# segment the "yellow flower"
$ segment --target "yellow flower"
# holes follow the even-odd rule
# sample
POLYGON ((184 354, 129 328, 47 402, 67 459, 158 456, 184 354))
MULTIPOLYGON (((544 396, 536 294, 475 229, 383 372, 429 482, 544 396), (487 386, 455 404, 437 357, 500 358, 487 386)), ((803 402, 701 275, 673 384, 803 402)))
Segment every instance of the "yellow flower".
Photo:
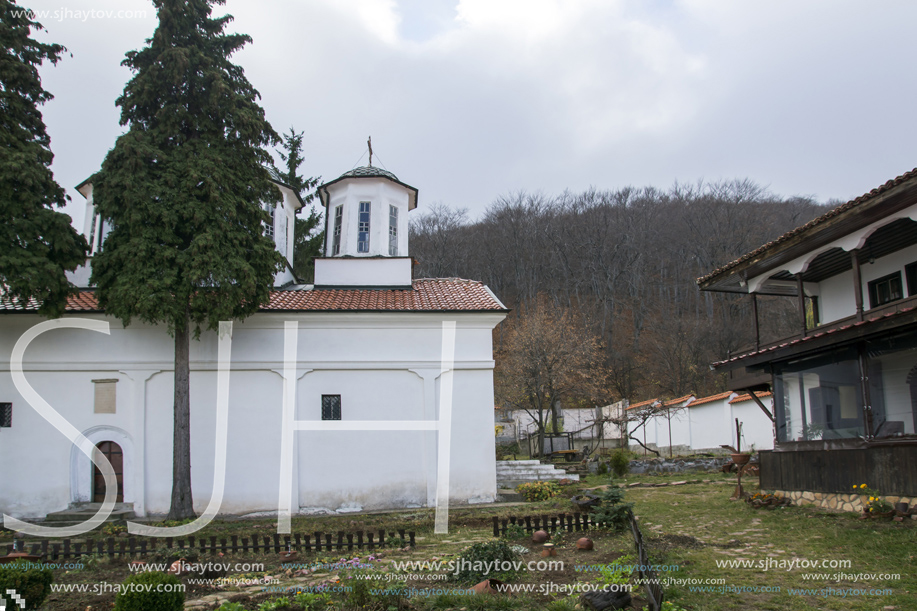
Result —
POLYGON ((868 486, 865 483, 861 485, 860 488, 865 488, 868 486))

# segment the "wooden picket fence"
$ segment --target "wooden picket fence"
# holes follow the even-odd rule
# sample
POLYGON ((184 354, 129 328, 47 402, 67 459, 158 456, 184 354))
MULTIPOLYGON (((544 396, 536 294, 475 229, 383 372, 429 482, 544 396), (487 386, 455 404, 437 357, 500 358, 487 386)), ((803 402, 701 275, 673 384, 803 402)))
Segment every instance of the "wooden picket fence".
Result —
MULTIPOLYGON (((62 560, 77 559, 84 555, 106 556, 110 558, 142 557, 164 551, 176 551, 180 554, 185 552, 206 555, 252 553, 275 553, 286 552, 374 550, 387 547, 386 529, 381 529, 376 533, 369 531, 327 533, 317 532, 310 534, 298 533, 282 536, 276 532, 271 536, 255 534, 250 537, 232 535, 228 538, 190 536, 186 538, 129 537, 116 539, 112 536, 105 539, 77 541, 67 538, 60 541, 43 540, 32 544, 19 542, 16 548, 12 543, 6 546, 7 554, 17 551, 28 551, 31 555, 40 556, 45 560, 62 560)), ((415 547, 415 532, 399 529, 388 532, 388 537, 398 538, 407 545, 415 547)))
POLYGON ((559 530, 567 532, 580 532, 599 527, 590 514, 578 513, 569 514, 563 513, 555 516, 547 515, 537 516, 512 517, 501 519, 493 516, 493 531, 494 537, 500 537, 506 534, 508 526, 513 525, 521 526, 528 533, 532 533, 538 530, 544 530, 553 534, 559 530))

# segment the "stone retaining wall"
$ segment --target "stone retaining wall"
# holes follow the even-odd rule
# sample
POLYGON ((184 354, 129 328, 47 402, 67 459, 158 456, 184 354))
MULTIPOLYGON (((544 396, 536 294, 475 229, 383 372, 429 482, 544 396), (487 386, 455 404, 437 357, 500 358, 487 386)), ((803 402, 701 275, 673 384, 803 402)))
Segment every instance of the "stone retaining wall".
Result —
POLYGON ((629 468, 629 474, 679 473, 690 471, 701 471, 705 472, 716 471, 732 459, 728 457, 702 457, 670 459, 655 458, 646 460, 631 460, 629 468))
MULTIPOLYGON (((827 493, 803 491, 786 491, 776 490, 774 494, 791 499, 797 505, 811 505, 832 510, 852 512, 862 512, 867 499, 864 495, 841 493, 827 493)), ((900 502, 904 502, 910 505, 915 502, 917 498, 893 496, 883 496, 882 498, 893 505, 900 502)), ((916 520, 917 516, 911 516, 916 520)))

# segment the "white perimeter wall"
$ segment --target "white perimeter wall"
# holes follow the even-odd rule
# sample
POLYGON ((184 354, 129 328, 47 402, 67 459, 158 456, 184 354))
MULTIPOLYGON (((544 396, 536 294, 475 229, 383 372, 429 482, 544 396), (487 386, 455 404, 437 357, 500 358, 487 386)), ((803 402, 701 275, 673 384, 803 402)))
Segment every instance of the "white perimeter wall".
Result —
MULTIPOLYGON (((442 320, 457 322, 451 452, 451 500, 456 503, 493 501, 496 493, 494 454, 492 328, 503 318, 503 314, 259 314, 233 326, 226 492, 221 512, 234 514, 277 509, 279 478, 284 320, 299 321, 296 419, 321 420, 321 394, 341 394, 343 420, 430 420, 438 418, 442 320)), ((127 465, 124 478, 125 498, 141 514, 160 514, 168 511, 171 483, 173 341, 161 328, 134 323, 128 330, 111 319, 110 335, 71 329, 53 330, 35 339, 25 355, 26 379, 47 402, 94 442, 111 439, 123 446, 127 465), (117 413, 94 414, 94 379, 117 379, 117 413)), ((366 432, 296 432, 293 491, 301 509, 376 508, 432 504, 436 494, 436 432, 366 432)), ((25 330, 43 320, 33 314, 0 315, 0 402, 13 402, 13 426, 0 431, 0 511, 18 517, 41 517, 89 496, 89 465, 68 441, 27 404, 12 384, 9 365, 12 346, 25 330)), ((196 511, 206 508, 213 485, 217 339, 214 332, 204 332, 200 341, 192 341, 191 378, 192 480, 196 511)), ((99 314, 85 317, 106 320, 99 314)))
MULTIPOLYGON (((747 450, 754 444, 756 450, 773 449, 773 429, 771 421, 754 401, 750 400, 730 404, 729 397, 722 400, 705 403, 694 407, 690 405, 685 409, 671 414, 671 446, 689 446, 693 451, 719 450, 721 445, 736 446, 735 418, 739 418, 742 425, 742 450, 747 450)), ((649 420, 644 427, 637 428, 635 423, 630 424, 631 437, 638 439, 648 445, 654 445, 659 448, 669 448, 669 419, 663 414, 649 420)), ((761 400, 773 414, 773 397, 766 397, 761 400)), ((642 452, 638 444, 631 443, 631 450, 642 452)))

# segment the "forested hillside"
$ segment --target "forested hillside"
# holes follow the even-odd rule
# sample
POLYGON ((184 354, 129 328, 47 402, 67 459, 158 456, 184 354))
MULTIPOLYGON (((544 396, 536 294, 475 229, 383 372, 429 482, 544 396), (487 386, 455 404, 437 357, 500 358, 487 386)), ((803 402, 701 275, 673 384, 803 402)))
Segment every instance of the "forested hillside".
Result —
MULTIPOLYGON (((710 393, 723 389, 724 380, 709 370, 709 363, 753 342, 750 297, 700 292, 694 280, 827 210, 810 199, 777 197, 749 180, 675 186, 667 191, 650 188, 564 193, 555 197, 521 192, 495 200, 479 221, 471 222, 464 210, 435 205, 411 223, 411 251, 418 264, 414 277, 460 277, 484 281, 513 312, 495 333, 499 377, 506 335, 536 308, 549 307, 581 318, 598 339, 603 353, 603 397, 564 397, 565 401, 593 402, 626 398, 633 401, 655 396, 677 397, 691 392, 710 393)), ((783 298, 759 298, 762 339, 792 333, 796 301, 783 298)))

